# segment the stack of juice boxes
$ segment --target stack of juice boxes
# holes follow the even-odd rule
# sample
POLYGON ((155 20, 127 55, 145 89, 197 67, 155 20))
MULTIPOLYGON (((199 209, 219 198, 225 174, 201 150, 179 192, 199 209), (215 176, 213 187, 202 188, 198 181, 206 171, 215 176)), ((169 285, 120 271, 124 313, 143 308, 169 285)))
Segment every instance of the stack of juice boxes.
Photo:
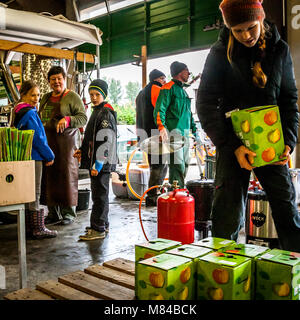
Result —
POLYGON ((193 243, 183 245, 179 242, 171 240, 158 238, 135 246, 136 265, 135 280, 136 298, 142 300, 256 300, 276 300, 300 300, 300 253, 292 252, 249 244, 238 244, 232 240, 213 237, 208 237, 193 243))

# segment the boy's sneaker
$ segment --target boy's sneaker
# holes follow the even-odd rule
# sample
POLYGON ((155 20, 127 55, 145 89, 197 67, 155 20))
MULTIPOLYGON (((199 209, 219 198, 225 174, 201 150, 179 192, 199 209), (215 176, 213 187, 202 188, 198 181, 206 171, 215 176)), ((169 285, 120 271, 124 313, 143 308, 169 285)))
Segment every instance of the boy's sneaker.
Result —
POLYGON ((105 238, 106 235, 105 232, 100 232, 90 228, 87 228, 86 230, 86 234, 84 235, 79 236, 79 239, 85 241, 87 241, 101 239, 105 238))

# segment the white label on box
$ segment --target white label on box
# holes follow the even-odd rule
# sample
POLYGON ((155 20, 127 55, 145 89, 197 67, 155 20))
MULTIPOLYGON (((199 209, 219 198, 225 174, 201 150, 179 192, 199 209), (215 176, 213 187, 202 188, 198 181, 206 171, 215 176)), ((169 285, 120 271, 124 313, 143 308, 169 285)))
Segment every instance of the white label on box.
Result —
POLYGON ((231 265, 232 266, 238 264, 235 262, 224 260, 220 260, 219 262, 227 265, 231 265))
POLYGON ((232 243, 232 240, 227 240, 220 242, 220 244, 225 244, 232 243))
POLYGON ((266 259, 270 259, 274 257, 274 255, 267 253, 263 255, 262 254, 261 258, 266 259))

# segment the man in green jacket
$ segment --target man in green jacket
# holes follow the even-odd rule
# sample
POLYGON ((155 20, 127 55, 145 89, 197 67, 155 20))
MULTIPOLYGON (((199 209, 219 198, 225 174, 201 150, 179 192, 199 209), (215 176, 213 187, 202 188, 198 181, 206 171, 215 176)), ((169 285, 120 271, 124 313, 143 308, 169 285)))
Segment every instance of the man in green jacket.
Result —
POLYGON ((178 137, 178 135, 187 138, 186 142, 183 148, 176 152, 170 154, 169 167, 169 183, 173 184, 173 180, 177 180, 180 187, 184 188, 184 181, 187 171, 189 163, 189 142, 188 138, 191 130, 196 139, 197 143, 200 139, 191 111, 191 100, 184 89, 188 80, 190 74, 187 65, 176 61, 171 64, 170 69, 172 80, 164 85, 161 89, 155 107, 153 115, 161 136, 163 142, 167 142, 170 136, 178 137))

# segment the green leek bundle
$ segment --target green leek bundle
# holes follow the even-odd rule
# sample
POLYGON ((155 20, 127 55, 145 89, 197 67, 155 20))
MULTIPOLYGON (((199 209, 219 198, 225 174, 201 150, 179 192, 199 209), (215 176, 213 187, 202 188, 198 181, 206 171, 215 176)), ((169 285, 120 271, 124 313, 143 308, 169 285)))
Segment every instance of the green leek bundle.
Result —
POLYGON ((0 162, 9 161, 22 161, 31 160, 32 145, 34 133, 34 130, 19 130, 15 128, 9 128, 5 127, 0 129, 0 162))

